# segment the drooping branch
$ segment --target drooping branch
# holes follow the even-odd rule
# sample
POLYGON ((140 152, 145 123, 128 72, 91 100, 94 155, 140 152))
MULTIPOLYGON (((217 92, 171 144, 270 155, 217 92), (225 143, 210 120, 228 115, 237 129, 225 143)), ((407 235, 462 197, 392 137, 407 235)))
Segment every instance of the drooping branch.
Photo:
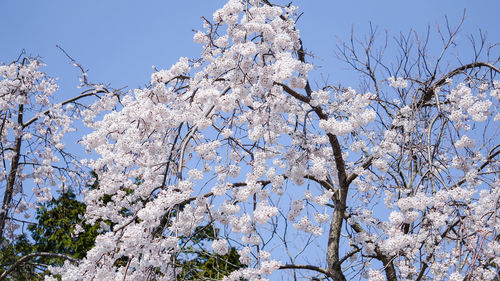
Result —
MULTIPOLYGON (((420 107, 430 101, 435 94, 436 89, 445 84, 447 81, 449 79, 460 73, 469 69, 484 67, 488 68, 493 71, 500 74, 500 69, 493 65, 489 63, 483 62, 476 62, 460 66, 449 72, 445 75, 439 80, 434 83, 425 90, 424 89, 424 94, 418 102, 416 106, 420 107)), ((433 82, 431 81, 426 83, 433 82)))
MULTIPOLYGON (((79 95, 72 98, 66 100, 61 103, 61 105, 65 105, 71 103, 72 103, 82 98, 90 96, 97 96, 97 94, 102 93, 109 93, 109 91, 105 90, 101 90, 95 91, 94 89, 90 89, 86 91, 85 91, 79 95)), ((23 129, 29 126, 33 123, 37 121, 40 117, 46 115, 50 113, 50 109, 46 110, 40 114, 38 114, 29 120, 25 123, 21 124, 23 129)))
MULTIPOLYGON (((500 155, 500 150, 494 151, 499 148, 500 148, 500 144, 498 144, 489 151, 487 159, 477 168, 477 172, 479 172, 481 171, 492 162, 493 162, 493 160, 496 156, 500 155)), ((467 177, 462 178, 462 179, 452 186, 449 188, 455 188, 462 185, 463 184, 467 181, 466 178, 467 177)))
POLYGON ((5 271, 0 275, 0 281, 5 279, 14 269, 32 258, 42 256, 49 257, 62 258, 70 261, 74 263, 78 263, 78 260, 72 257, 68 256, 64 254, 57 253, 41 252, 36 252, 24 256, 22 257, 13 264, 5 271))
POLYGON ((304 269, 318 272, 323 274, 331 278, 335 278, 328 270, 324 268, 311 265, 304 265, 290 264, 286 264, 281 266, 280 265, 279 269, 304 269))
POLYGON ((493 65, 489 63, 483 62, 474 62, 476 63, 472 63, 461 66, 448 73, 441 79, 434 83, 433 87, 434 89, 437 87, 441 86, 446 83, 446 80, 466 70, 474 68, 485 67, 490 69, 500 74, 500 69, 493 65))

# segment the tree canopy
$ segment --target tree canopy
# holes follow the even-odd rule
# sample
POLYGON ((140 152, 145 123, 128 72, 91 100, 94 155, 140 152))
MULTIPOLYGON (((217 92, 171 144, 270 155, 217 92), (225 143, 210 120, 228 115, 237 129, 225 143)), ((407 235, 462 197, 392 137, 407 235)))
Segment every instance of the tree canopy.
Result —
POLYGON ((310 82, 316 68, 308 62, 310 55, 295 24, 301 13, 296 6, 274 4, 266 0, 230 0, 209 19, 203 17, 205 30, 195 32, 194 41, 203 47, 199 58, 181 58, 169 69, 155 70, 147 87, 125 92, 88 81, 84 68, 68 56, 82 71, 82 94, 58 104, 49 101, 56 88, 55 81, 40 71, 39 60, 27 58, 0 67, 1 131, 4 199, 0 216, 0 236, 8 241, 17 235, 13 213, 25 213, 28 206, 21 191, 23 183, 32 183, 38 202, 51 202, 51 188, 59 187, 65 212, 48 203, 49 209, 39 208, 39 224, 32 226, 33 238, 43 242, 43 251, 58 253, 65 261, 49 267, 44 280, 223 280, 227 281, 313 278, 321 280, 496 280, 500 278, 500 155, 499 120, 500 92, 498 43, 488 43, 485 37, 471 38, 472 52, 456 58, 453 51, 461 24, 436 30, 440 48, 431 50, 430 37, 411 33, 394 40, 397 56, 386 58, 387 38, 379 45, 375 29, 363 41, 354 38, 338 45, 337 56, 359 74, 361 86, 346 87, 340 82, 318 86, 310 82), (92 131, 78 141, 92 156, 80 160, 65 149, 64 137, 78 118, 92 131), (89 183, 88 170, 94 171, 100 182, 92 188, 81 188, 84 202, 79 202, 66 191, 89 183), (70 227, 83 218, 87 228, 80 226, 68 232, 60 231, 59 226, 70 227))

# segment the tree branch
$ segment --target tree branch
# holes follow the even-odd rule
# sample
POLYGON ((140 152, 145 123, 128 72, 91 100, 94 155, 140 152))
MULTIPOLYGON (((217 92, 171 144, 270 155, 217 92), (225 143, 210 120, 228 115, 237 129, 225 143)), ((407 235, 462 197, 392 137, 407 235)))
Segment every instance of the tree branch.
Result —
POLYGON ((305 269, 315 271, 323 274, 331 278, 335 278, 334 277, 333 275, 329 273, 327 269, 311 265, 302 265, 290 264, 286 264, 281 266, 280 265, 279 269, 305 269))
MULTIPOLYGON (((74 102, 82 98, 90 96, 95 96, 100 93, 109 93, 109 91, 105 90, 94 91, 93 89, 88 89, 90 90, 85 91, 79 95, 69 99, 62 102, 61 105, 66 105, 66 104, 74 102)), ((40 114, 38 114, 29 120, 25 123, 22 124, 22 129, 26 128, 34 122, 38 120, 41 116, 46 115, 50 112, 50 109, 46 110, 40 114)))
POLYGON ((0 281, 5 279, 10 272, 11 272, 17 267, 26 261, 34 257, 41 256, 54 257, 66 259, 72 262, 77 263, 78 263, 78 260, 72 257, 68 256, 64 254, 57 253, 41 252, 36 252, 24 256, 22 257, 13 264, 5 271, 0 275, 0 281))
POLYGON ((489 63, 483 62, 476 62, 464 65, 463 65, 451 71, 424 91, 424 94, 420 100, 417 104, 418 107, 421 107, 433 97, 436 89, 446 83, 447 80, 460 73, 466 70, 475 68, 486 67, 495 72, 500 73, 500 69, 493 65, 489 63))
POLYGON ((295 98, 299 100, 308 104, 309 104, 310 100, 311 100, 310 98, 299 93, 294 90, 287 85, 279 82, 274 82, 275 85, 277 85, 281 86, 284 90, 286 92, 295 98))

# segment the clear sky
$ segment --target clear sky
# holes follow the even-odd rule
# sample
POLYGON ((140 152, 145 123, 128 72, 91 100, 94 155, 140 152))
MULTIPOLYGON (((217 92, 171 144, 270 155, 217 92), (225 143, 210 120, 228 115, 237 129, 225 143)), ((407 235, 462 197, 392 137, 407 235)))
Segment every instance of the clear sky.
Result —
MULTIPOLYGON (((211 18, 213 12, 224 4, 225 0, 194 0, 176 1, 154 0, 137 1, 123 0, 93 0, 79 1, 57 0, 38 1, 32 0, 3 0, 0 6, 0 62, 9 62, 16 58, 24 48, 28 54, 41 56, 47 66, 44 70, 54 77, 58 77, 62 96, 75 95, 78 73, 61 51, 56 48, 57 43, 89 70, 89 76, 92 82, 110 83, 114 88, 142 86, 148 82, 154 64, 159 68, 169 68, 180 56, 199 57, 200 46, 192 42, 193 29, 202 29, 201 15, 211 18)), ((306 49, 319 57, 314 62, 323 67, 319 70, 331 81, 349 85, 352 81, 345 66, 335 59, 334 51, 337 38, 348 39, 353 25, 357 36, 366 36, 370 22, 381 31, 389 31, 390 36, 396 36, 401 32, 406 33, 412 28, 421 32, 429 25, 443 24, 446 14, 452 23, 457 23, 465 8, 467 17, 461 37, 480 30, 487 31, 490 41, 500 42, 499 0, 423 0, 417 1, 395 0, 359 0, 345 1, 323 0, 300 0, 294 2, 304 13, 298 23, 306 49)))

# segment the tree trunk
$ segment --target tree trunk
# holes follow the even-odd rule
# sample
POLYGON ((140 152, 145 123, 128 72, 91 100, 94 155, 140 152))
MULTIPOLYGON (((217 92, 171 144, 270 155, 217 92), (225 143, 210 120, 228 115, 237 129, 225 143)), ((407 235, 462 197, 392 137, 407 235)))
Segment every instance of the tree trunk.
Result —
MULTIPOLYGON (((19 134, 15 139, 14 155, 11 160, 10 171, 8 175, 6 188, 2 205, 0 212, 0 241, 3 240, 4 234, 5 224, 8 217, 9 206, 11 202, 18 170, 21 151, 22 138, 22 134, 19 134)), ((21 128, 23 120, 23 104, 19 105, 18 124, 21 128)))

